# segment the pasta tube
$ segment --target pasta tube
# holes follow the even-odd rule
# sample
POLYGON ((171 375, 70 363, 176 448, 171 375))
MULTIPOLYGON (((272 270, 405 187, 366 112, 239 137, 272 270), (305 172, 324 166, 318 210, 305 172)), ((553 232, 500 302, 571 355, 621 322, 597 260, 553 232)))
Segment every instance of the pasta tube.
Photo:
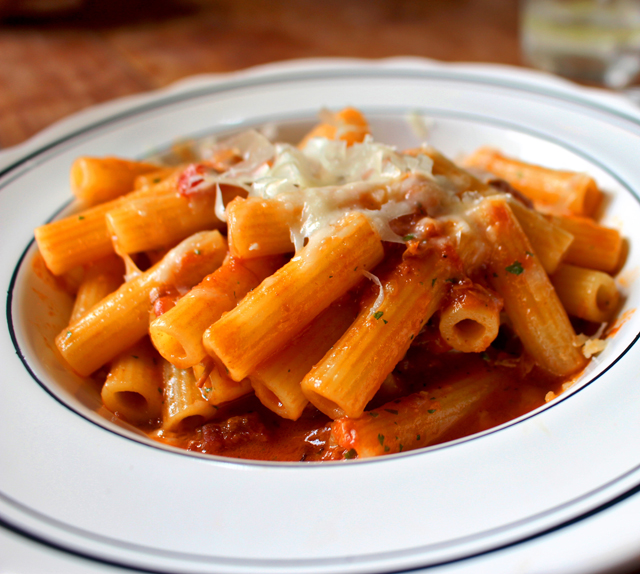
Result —
POLYGON ((564 257, 563 262, 579 266, 611 273, 618 268, 623 250, 623 240, 619 232, 615 229, 602 226, 590 219, 582 217, 559 216, 551 218, 554 223, 573 235, 574 240, 569 247, 564 257))
POLYGON ((282 417, 292 420, 298 420, 308 402, 301 389, 300 383, 304 377, 344 333, 355 318, 355 309, 347 304, 339 305, 335 303, 313 320, 306 330, 292 341, 285 350, 275 355, 260 365, 250 376, 251 383, 258 399, 268 408, 282 417))
POLYGON ((372 268, 384 258, 380 237, 365 215, 353 211, 325 232, 314 234, 300 253, 244 298, 240 304, 211 326, 204 334, 203 343, 208 353, 222 362, 234 380, 240 380, 246 377, 261 363, 282 348, 333 302, 361 281, 363 272, 372 268))
POLYGON ((158 365, 157 354, 147 339, 144 338, 132 347, 123 352, 114 360, 101 392, 101 396, 104 404, 109 410, 133 424, 141 424, 156 420, 161 416, 163 389, 162 379, 158 365))
POLYGON ((38 247, 48 267, 53 274, 59 275, 77 266, 89 263, 114 253, 114 248, 105 218, 107 213, 126 202, 144 196, 159 196, 176 193, 175 182, 170 179, 152 187, 140 189, 125 196, 96 206, 65 218, 37 227, 34 232, 38 247))
POLYGON ((70 176, 72 191, 77 198, 82 200, 90 206, 114 199, 133 190, 137 176, 158 170, 158 166, 153 164, 133 161, 112 157, 97 158, 93 157, 80 157, 72 164, 70 176))
MULTIPOLYGON (((199 385, 202 390, 204 396, 210 404, 216 406, 235 400, 254 392, 250 380, 247 378, 237 382, 230 378, 226 373, 222 373, 217 366, 213 365, 213 367, 207 375, 203 383, 199 385)), ((200 379, 206 367, 203 364, 195 365, 193 370, 195 375, 200 379)))
POLYGON ((465 159, 465 165, 471 167, 478 167, 486 170, 507 181, 510 185, 537 203, 552 207, 556 210, 567 210, 572 214, 589 216, 593 214, 602 201, 602 193, 598 188, 594 180, 585 174, 567 171, 553 170, 506 157, 496 150, 485 147, 480 149, 465 159))
POLYGON ((234 308, 241 299, 252 289, 258 286, 262 280, 269 276, 282 264, 281 257, 262 258, 245 262, 233 257, 227 257, 222 266, 204 279, 186 295, 180 299, 174 307, 151 322, 149 332, 154 345, 165 359, 181 368, 191 367, 202 361, 207 355, 202 340, 205 330, 219 319, 223 313, 234 308))
POLYGON ((557 294, 569 314, 593 322, 600 323, 608 321, 618 306, 620 296, 613 278, 607 274, 599 271, 564 264, 560 266, 551 279, 557 294))
POLYGON ((384 298, 380 305, 376 307, 376 300, 370 302, 362 309, 354 323, 326 355, 305 377, 301 384, 302 390, 311 403, 328 416, 335 419, 344 416, 359 417, 382 383, 407 351, 413 339, 439 306, 447 291, 449 268, 439 251, 433 250, 423 258, 411 258, 403 262, 381 280, 384 298))
POLYGON ((128 254, 151 250, 172 245, 197 232, 207 229, 221 228, 223 224, 215 215, 215 195, 207 194, 197 200, 193 200, 177 194, 171 194, 157 197, 143 197, 125 203, 109 211, 106 215, 106 222, 117 252, 121 254, 128 254))
POLYGON ((183 370, 163 360, 164 402, 162 411, 163 429, 172 432, 191 429, 204 424, 215 416, 217 409, 205 399, 200 388, 196 384, 196 380, 191 369, 183 370))
POLYGON ((496 197, 484 200, 475 211, 479 229, 485 233, 486 239, 492 250, 488 260, 489 279, 496 291, 503 297, 505 310, 525 348, 540 367, 555 375, 566 376, 579 371, 587 363, 575 345, 576 338, 566 312, 540 262, 531 250, 531 245, 504 198, 496 197))
POLYGON ((290 227, 299 219, 301 212, 301 206, 288 206, 277 200, 251 197, 246 199, 236 198, 227 205, 226 211, 228 226, 228 237, 230 250, 233 255, 244 259, 293 252, 294 246, 291 238, 290 227))
POLYGON ((327 112, 325 115, 324 122, 317 125, 303 138, 299 145, 299 149, 303 149, 311 139, 318 137, 332 139, 338 139, 346 141, 348 146, 354 143, 362 142, 369 132, 369 128, 366 119, 358 109, 348 107, 334 114, 327 112))
POLYGON ((452 295, 447 305, 441 310, 439 326, 440 332, 445 341, 454 349, 466 353, 483 351, 491 344, 498 334, 500 323, 500 312, 504 303, 500 297, 479 285, 463 283, 462 285, 454 287, 452 295))
POLYGON ((567 254, 574 240, 574 236, 560 225, 549 220, 539 213, 526 207, 517 200, 508 200, 509 205, 530 242, 534 252, 539 259, 546 272, 550 275, 554 273, 567 254))
POLYGON ((429 146, 408 151, 412 154, 422 153, 433 159, 433 175, 445 177, 449 185, 453 184, 460 195, 465 192, 474 191, 484 193, 494 193, 494 190, 487 184, 481 181, 473 175, 450 160, 437 150, 429 146))
POLYGON ((87 376, 141 339, 148 331, 151 290, 162 285, 183 285, 192 286, 221 264, 226 252, 226 243, 218 231, 211 231, 194 235, 169 252, 161 262, 120 287, 117 291, 109 295, 77 321, 71 324, 56 337, 56 345, 62 356, 74 371, 83 376, 87 376))
POLYGON ((75 322, 96 304, 119 287, 123 283, 124 277, 124 266, 121 259, 113 255, 89 265, 85 271, 83 279, 79 287, 69 323, 75 322))
POLYGON ((361 458, 397 453, 431 445, 437 442, 452 428, 466 419, 489 395, 503 380, 503 374, 497 370, 477 369, 449 384, 442 384, 430 391, 421 391, 393 401, 366 413, 358 418, 343 417, 335 421, 332 426, 332 437, 343 449, 353 449, 357 454, 361 458))

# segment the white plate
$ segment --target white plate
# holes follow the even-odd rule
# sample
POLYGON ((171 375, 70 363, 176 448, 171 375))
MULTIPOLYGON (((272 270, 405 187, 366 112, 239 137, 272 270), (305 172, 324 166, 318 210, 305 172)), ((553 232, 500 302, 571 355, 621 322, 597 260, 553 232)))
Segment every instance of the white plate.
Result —
MULTIPOLYGON (((26 144, 0 155, 0 278, 8 322, 0 332, 3 369, 0 378, 0 518, 6 525, 53 546, 102 561, 159 572, 387 572, 447 564, 448 572, 488 558, 501 548, 532 547, 527 541, 553 531, 555 536, 586 517, 604 515, 612 504, 627 504, 640 483, 640 432, 638 371, 640 318, 632 314, 640 299, 632 280, 640 262, 640 215, 638 153, 640 146, 640 113, 619 98, 575 87, 544 75, 494 66, 448 65, 405 59, 379 62, 347 61, 307 61, 268 66, 227 76, 196 78, 163 91, 99 106, 52 127, 26 144), (312 122, 321 106, 335 108, 356 104, 370 118, 376 138, 405 146, 420 143, 404 119, 416 111, 435 120, 429 141, 453 156, 487 143, 529 160, 592 173, 608 194, 606 221, 621 228, 630 243, 629 258, 623 271, 626 321, 572 392, 515 422, 457 443, 374 460, 322 465, 252 463, 206 458, 160 446, 110 423, 92 411, 91 398, 74 389, 74 380, 57 366, 42 335, 55 330, 56 312, 49 316, 50 296, 31 270, 32 229, 54 216, 69 199, 67 172, 75 156, 115 154, 137 158, 182 138, 230 131, 273 122, 295 128, 312 122)), ((593 544, 591 566, 633 558, 629 547, 610 558, 612 547, 593 544)))

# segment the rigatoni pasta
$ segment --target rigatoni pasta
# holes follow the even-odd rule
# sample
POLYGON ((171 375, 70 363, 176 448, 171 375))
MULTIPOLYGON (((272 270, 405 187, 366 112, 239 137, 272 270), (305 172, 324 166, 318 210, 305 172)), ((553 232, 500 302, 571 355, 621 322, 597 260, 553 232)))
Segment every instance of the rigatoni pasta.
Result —
POLYGON ((604 195, 590 176, 544 168, 484 148, 467 158, 466 164, 485 171, 469 171, 430 146, 401 151, 373 139, 366 117, 353 107, 334 113, 323 110, 320 123, 298 143, 273 143, 252 129, 197 151, 184 148, 179 168, 122 160, 81 158, 73 167, 72 184, 93 207, 36 229, 37 242, 50 272, 82 278, 73 314, 55 342, 61 358, 75 373, 101 382, 103 403, 115 416, 140 427, 157 440, 199 452, 233 457, 302 461, 337 460, 393 454, 473 434, 529 412, 566 388, 607 341, 593 337, 616 312, 620 296, 612 273, 621 266, 623 235, 591 218, 604 195))

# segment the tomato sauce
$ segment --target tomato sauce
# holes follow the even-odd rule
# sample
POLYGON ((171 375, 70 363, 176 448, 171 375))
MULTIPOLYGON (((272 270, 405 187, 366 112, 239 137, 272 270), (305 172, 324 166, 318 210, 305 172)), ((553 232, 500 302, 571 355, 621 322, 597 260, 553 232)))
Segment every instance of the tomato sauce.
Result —
MULTIPOLYGON (((516 418, 545 404, 547 392, 559 392, 563 380, 548 375, 536 368, 519 350, 511 335, 502 333, 495 344, 503 348, 490 347, 484 354, 464 353, 447 350, 434 334, 436 329, 426 328, 368 406, 367 410, 379 407, 415 392, 436 389, 450 381, 470 373, 480 373, 484 370, 497 370, 501 373, 500 382, 474 412, 461 421, 433 445, 478 433, 516 418)), ((241 459, 269 461, 309 462, 354 458, 354 454, 336 445, 331 436, 331 420, 312 406, 308 406, 299 421, 284 420, 263 406, 255 397, 251 396, 221 407, 221 411, 215 420, 201 426, 176 433, 157 431, 150 433, 154 439, 190 451, 241 459)))

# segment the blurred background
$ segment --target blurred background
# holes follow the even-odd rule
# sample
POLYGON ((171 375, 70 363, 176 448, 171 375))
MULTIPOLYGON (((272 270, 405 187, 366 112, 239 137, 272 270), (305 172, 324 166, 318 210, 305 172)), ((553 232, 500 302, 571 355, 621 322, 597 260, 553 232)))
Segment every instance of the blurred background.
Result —
POLYGON ((635 84, 640 50, 640 6, 637 0, 379 0, 0 0, 0 149, 20 143, 52 122, 87 106, 121 96, 151 90, 193 74, 230 71, 269 62, 312 57, 351 57, 376 58, 411 55, 450 61, 483 62, 539 67, 589 83, 620 89, 635 84), (607 76, 612 58, 619 58, 624 43, 623 63, 607 76))

